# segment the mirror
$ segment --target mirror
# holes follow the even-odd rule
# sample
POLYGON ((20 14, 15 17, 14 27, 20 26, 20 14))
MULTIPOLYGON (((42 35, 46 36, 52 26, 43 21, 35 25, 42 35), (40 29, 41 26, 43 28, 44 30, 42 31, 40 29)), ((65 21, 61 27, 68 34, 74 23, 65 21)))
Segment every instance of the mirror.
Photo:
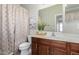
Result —
POLYGON ((67 33, 75 33, 73 34, 77 33, 75 34, 79 33, 79 4, 67 4, 67 6, 65 8, 65 19, 64 32, 67 33))
POLYGON ((61 4, 56 4, 58 5, 54 5, 43 9, 39 10, 39 18, 45 22, 46 24, 45 29, 44 27, 44 31, 58 32, 62 32, 63 30, 63 5, 61 4))
POLYGON ((73 34, 71 33, 75 34, 79 34, 79 4, 68 4, 66 5, 58 4, 56 5, 50 6, 50 7, 39 10, 39 17, 40 17, 42 21, 43 19, 46 23, 47 24, 44 30, 46 31, 57 32, 69 33, 73 34))

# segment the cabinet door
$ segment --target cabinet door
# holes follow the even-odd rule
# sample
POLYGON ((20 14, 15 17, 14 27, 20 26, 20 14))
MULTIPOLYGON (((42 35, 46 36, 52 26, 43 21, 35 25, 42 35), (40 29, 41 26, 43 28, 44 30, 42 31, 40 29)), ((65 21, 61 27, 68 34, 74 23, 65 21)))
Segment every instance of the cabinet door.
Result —
POLYGON ((37 39, 36 38, 32 38, 32 55, 37 55, 38 54, 37 51, 37 39))
POLYGON ((35 43, 32 43, 32 55, 37 55, 37 43, 33 42, 35 43))
POLYGON ((66 55, 67 53, 66 42, 60 41, 53 41, 54 49, 54 55, 66 55))
POLYGON ((54 48, 54 55, 66 55, 66 51, 62 49, 56 48, 54 48))
POLYGON ((48 46, 44 44, 39 44, 38 47, 38 54, 41 55, 49 55, 49 46, 48 46))
POLYGON ((77 43, 70 43, 70 49, 71 47, 70 51, 71 53, 69 54, 74 55, 79 55, 79 44, 77 43))

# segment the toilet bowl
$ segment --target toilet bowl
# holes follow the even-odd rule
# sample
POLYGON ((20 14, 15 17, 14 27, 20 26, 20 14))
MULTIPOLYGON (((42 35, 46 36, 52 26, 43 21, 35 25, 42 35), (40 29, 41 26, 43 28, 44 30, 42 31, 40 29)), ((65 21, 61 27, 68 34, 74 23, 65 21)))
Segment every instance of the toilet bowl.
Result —
POLYGON ((29 42, 25 42, 19 45, 19 50, 21 51, 21 55, 28 55, 29 53, 29 49, 31 44, 29 42))

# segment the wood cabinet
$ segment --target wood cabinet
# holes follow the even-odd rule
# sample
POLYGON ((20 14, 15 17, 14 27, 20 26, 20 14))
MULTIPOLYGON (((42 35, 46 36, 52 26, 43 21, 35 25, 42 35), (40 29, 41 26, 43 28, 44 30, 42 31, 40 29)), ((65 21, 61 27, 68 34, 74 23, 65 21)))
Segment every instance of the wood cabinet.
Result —
POLYGON ((32 37, 32 54, 35 55, 79 55, 79 43, 65 42, 66 41, 53 40, 52 38, 52 40, 41 38, 32 37))

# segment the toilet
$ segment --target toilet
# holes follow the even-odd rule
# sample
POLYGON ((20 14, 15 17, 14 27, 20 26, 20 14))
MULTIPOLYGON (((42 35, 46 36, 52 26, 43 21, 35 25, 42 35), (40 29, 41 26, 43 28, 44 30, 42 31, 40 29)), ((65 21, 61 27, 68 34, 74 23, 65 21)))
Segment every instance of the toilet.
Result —
POLYGON ((26 42, 23 43, 19 45, 19 50, 21 51, 21 55, 28 55, 29 53, 30 43, 26 42))
POLYGON ((20 55, 30 55, 31 53, 31 37, 28 37, 28 42, 25 42, 19 45, 19 50, 21 51, 20 55))

